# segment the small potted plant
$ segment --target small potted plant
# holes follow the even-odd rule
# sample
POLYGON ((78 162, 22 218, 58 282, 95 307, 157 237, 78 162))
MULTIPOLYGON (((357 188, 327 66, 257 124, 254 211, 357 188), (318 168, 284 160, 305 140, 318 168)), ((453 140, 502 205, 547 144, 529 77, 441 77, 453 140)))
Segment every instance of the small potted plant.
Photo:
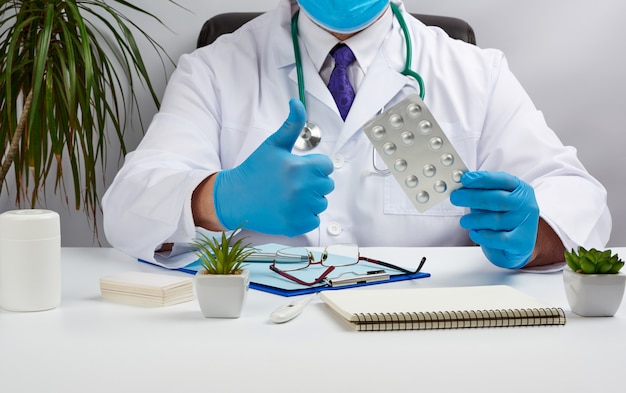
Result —
POLYGON ((194 278, 194 284, 197 298, 204 317, 209 318, 236 318, 240 316, 249 286, 250 276, 249 270, 244 268, 244 261, 257 250, 243 243, 244 238, 240 239, 233 243, 233 236, 239 231, 235 230, 228 237, 222 232, 221 241, 201 233, 191 244, 196 248, 195 252, 199 259, 202 267, 196 274, 194 278))
POLYGON ((563 274, 566 296, 572 311, 581 316, 613 316, 621 304, 626 284, 626 275, 619 270, 625 265, 617 254, 613 254, 611 250, 601 251, 593 248, 589 250, 579 246, 578 251, 565 252, 565 258, 567 265, 564 270, 563 274))

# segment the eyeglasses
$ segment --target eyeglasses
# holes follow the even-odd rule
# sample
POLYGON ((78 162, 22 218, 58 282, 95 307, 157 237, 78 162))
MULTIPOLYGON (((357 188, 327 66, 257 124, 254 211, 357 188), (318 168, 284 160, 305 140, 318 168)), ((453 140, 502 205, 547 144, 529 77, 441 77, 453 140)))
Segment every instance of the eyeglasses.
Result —
POLYGON ((419 273, 427 258, 422 258, 416 271, 411 271, 395 265, 385 262, 361 256, 357 245, 353 244, 337 244, 326 247, 316 259, 313 252, 303 247, 292 247, 279 250, 275 253, 274 260, 270 268, 273 271, 284 277, 301 285, 308 286, 312 286, 320 283, 327 279, 328 275, 334 270, 339 267, 355 265, 362 261, 389 268, 407 274, 414 274, 419 273), (318 277, 309 282, 299 279, 290 273, 308 268, 312 265, 318 265, 326 267, 325 271, 318 277))

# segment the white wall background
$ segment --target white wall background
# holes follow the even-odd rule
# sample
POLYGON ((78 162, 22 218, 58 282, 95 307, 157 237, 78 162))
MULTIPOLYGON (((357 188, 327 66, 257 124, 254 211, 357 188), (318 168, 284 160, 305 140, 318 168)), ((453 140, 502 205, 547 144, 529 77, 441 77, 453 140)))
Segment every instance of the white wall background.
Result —
MULTIPOLYGON (((497 48, 504 51, 512 69, 545 116, 549 124, 565 143, 577 147, 580 159, 590 172, 608 188, 610 208, 613 216, 613 230, 609 246, 621 246, 626 245, 626 187, 626 48, 621 42, 626 35, 626 24, 622 22, 626 11, 626 3, 622 0, 535 0, 517 1, 495 0, 405 0, 405 4, 410 12, 455 16, 467 20, 474 28, 479 46, 497 48)), ((200 27, 205 20, 218 13, 232 11, 265 11, 275 7, 279 0, 234 0, 224 1, 176 0, 189 11, 175 7, 165 0, 133 0, 132 3, 159 16, 169 30, 158 24, 139 16, 133 18, 161 43, 175 61, 181 54, 193 50, 200 27)), ((82 211, 69 210, 51 193, 45 206, 59 212, 62 217, 62 241, 64 246, 87 246, 98 244, 90 230, 91 226, 82 211)), ((146 47, 146 55, 160 95, 165 87, 165 76, 160 61, 146 47)), ((112 144, 102 193, 112 180, 121 162, 112 144)), ((137 126, 127 131, 128 150, 133 150, 141 138, 142 131, 137 126)), ((148 122, 156 110, 150 103, 144 92, 137 92, 140 98, 146 98, 141 113, 148 122)), ((0 198, 0 212, 16 208, 12 202, 15 195, 7 196, 5 188, 0 198)), ((107 245, 106 240, 100 227, 100 244, 107 245)), ((174 65, 167 65, 165 74, 171 73, 174 65)))

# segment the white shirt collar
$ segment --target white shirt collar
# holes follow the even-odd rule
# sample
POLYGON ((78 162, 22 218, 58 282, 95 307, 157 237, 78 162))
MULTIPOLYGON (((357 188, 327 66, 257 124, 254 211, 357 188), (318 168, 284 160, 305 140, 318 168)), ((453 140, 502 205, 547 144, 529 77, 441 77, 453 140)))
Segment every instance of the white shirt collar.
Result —
MULTIPOLYGON (((384 14, 375 22, 364 30, 344 41, 351 49, 363 74, 367 72, 368 67, 372 64, 380 48, 393 26, 393 13, 389 6, 384 14)), ((299 39, 319 73, 323 66, 331 49, 340 42, 336 37, 313 22, 305 12, 300 12, 298 23, 299 39)))

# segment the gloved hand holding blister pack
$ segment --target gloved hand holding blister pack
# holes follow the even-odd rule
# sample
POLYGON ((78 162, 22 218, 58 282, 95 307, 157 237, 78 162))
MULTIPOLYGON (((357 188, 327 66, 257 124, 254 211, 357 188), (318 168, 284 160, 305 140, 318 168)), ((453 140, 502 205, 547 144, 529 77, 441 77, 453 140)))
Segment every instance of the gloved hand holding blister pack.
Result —
POLYGON ((468 229, 471 240, 481 246, 486 257, 494 264, 500 267, 512 269, 519 269, 527 264, 534 250, 537 235, 539 218, 539 210, 532 187, 516 177, 506 173, 500 172, 477 171, 479 172, 465 172, 461 178, 462 187, 452 192, 449 199, 454 205, 471 208, 470 213, 462 217, 460 223, 463 228, 468 229))
POLYGON ((233 229, 239 226, 262 233, 277 235, 296 236, 312 230, 319 226, 319 214, 327 208, 328 202, 324 196, 334 190, 334 182, 329 176, 333 170, 332 161, 326 155, 314 154, 300 156, 290 153, 305 124, 306 116, 303 104, 298 99, 292 99, 289 104, 291 112, 282 127, 269 137, 239 166, 219 172, 216 177, 213 196, 216 214, 220 222, 225 228, 233 229))
POLYGON ((426 105, 417 95, 412 95, 386 110, 364 126, 364 131, 396 180, 418 211, 424 212, 449 197, 452 204, 472 209, 470 213, 461 218, 460 226, 469 230, 470 239, 480 245, 487 258, 494 264, 504 268, 517 269, 523 267, 529 260, 534 249, 538 229, 539 211, 532 187, 514 176, 500 172, 470 172, 426 105))

